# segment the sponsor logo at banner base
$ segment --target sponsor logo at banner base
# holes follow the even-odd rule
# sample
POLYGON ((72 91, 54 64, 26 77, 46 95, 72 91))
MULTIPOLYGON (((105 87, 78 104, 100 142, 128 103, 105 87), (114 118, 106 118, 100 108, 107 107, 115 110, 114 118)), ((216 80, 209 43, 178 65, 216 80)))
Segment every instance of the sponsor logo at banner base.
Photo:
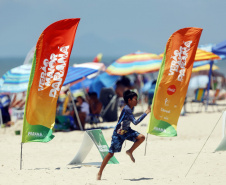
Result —
POLYGON ((109 150, 108 151, 108 146, 106 145, 98 145, 99 151, 104 152, 108 152, 109 150))
POLYGON ((162 128, 156 127, 154 127, 154 129, 155 131, 167 133, 167 130, 162 128))
POLYGON ((42 133, 34 132, 28 132, 28 136, 32 136, 43 137, 43 134, 42 133))

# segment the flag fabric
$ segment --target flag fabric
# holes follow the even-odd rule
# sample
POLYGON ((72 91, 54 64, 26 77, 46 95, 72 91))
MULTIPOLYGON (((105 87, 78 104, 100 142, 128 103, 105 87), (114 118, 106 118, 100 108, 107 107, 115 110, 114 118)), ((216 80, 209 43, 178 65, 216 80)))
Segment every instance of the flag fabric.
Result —
POLYGON ((197 48, 202 31, 201 27, 199 28, 190 27, 181 29, 172 34, 167 43, 157 81, 153 100, 152 109, 150 117, 150 122, 148 126, 147 133, 155 135, 164 137, 168 137, 177 136, 177 124, 184 102, 192 71, 195 56, 197 48))
POLYGON ((40 36, 36 45, 36 49, 34 55, 29 83, 28 86, 24 116, 23 125, 22 143, 29 142, 47 142, 53 139, 52 130, 55 122, 56 106, 57 100, 62 86, 66 77, 69 63, 69 60, 72 49, 77 28, 80 18, 73 18, 71 19, 66 19, 58 21, 50 25, 44 30, 40 36))

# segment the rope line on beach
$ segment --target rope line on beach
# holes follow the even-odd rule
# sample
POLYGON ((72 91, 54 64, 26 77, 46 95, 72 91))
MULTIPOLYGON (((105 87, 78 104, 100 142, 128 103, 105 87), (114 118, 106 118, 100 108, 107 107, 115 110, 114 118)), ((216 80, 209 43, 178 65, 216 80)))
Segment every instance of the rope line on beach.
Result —
POLYGON ((208 140, 216 127, 224 112, 225 110, 226 112, 226 108, 222 113, 215 125, 208 137, 202 147, 195 159, 189 169, 185 176, 186 177, 190 171, 194 164, 201 152, 208 140))

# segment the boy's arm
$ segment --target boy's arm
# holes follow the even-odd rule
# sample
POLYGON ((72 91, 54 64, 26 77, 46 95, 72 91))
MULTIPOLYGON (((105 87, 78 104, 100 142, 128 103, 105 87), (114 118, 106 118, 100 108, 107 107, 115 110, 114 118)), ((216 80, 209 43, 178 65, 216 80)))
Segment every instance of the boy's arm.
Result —
POLYGON ((128 116, 130 121, 135 125, 139 124, 147 115, 148 114, 144 113, 136 120, 133 114, 131 109, 129 110, 126 111, 126 112, 128 116))

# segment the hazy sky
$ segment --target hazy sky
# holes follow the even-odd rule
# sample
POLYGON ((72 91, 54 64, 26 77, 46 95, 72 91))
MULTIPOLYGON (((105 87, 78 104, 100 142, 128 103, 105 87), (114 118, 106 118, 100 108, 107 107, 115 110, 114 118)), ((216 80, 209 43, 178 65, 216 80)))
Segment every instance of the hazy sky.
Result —
POLYGON ((181 28, 188 27, 199 27, 204 29, 199 44, 218 43, 226 39, 226 1, 224 0, 129 0, 49 0, 0 0, 0 57, 25 57, 27 53, 36 43, 40 35, 45 28, 52 23, 65 18, 81 18, 72 52, 72 57, 85 56, 94 56, 101 51, 104 56, 119 56, 134 52, 138 50, 158 54, 164 51, 165 46, 168 39, 172 33, 181 28))

